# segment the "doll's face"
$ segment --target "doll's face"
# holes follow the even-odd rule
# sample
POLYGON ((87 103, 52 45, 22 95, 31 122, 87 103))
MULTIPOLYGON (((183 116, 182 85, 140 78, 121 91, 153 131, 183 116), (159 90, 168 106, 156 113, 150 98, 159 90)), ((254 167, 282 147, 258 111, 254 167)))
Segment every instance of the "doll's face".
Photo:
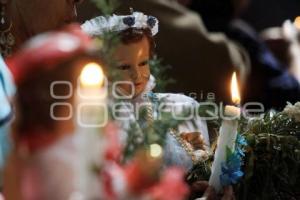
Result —
MULTIPOLYGON (((150 47, 148 39, 144 35, 143 39, 137 42, 128 44, 120 44, 117 48, 114 57, 117 63, 117 67, 120 73, 120 77, 117 81, 124 81, 132 83, 134 87, 134 97, 140 94, 145 88, 150 76, 150 69, 149 65, 150 53, 150 47)), ((124 83, 119 85, 120 89, 128 95, 132 94, 132 85, 124 83)))

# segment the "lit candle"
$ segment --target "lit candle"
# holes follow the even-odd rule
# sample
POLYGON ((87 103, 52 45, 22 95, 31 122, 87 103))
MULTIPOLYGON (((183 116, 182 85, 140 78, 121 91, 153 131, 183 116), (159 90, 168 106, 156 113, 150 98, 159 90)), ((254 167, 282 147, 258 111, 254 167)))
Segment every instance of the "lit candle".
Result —
POLYGON ((150 145, 150 156, 153 158, 160 158, 162 155, 162 151, 163 151, 161 146, 157 144, 154 144, 150 145))
MULTIPOLYGON (((237 120, 240 115, 240 108, 236 106, 225 106, 225 115, 230 117, 233 119, 224 119, 220 128, 219 135, 217 143, 217 148, 215 153, 214 160, 212 167, 212 173, 209 180, 209 185, 213 186, 216 191, 219 192, 221 191, 222 187, 220 179, 222 163, 226 162, 226 149, 234 150, 235 146, 235 143, 237 135, 238 124, 238 120, 237 120)), ((237 80, 236 73, 234 73, 232 77, 231 86, 232 101, 237 105, 241 104, 240 103, 240 97, 237 80)))
POLYGON ((297 29, 300 29, 300 16, 299 16, 295 18, 294 24, 297 29))
POLYGON ((89 63, 84 66, 81 72, 78 82, 77 101, 77 130, 79 150, 78 169, 78 188, 82 195, 87 199, 93 196, 91 193, 91 187, 96 187, 93 185, 97 184, 98 179, 91 172, 91 167, 95 165, 100 165, 102 148, 103 144, 102 136, 101 132, 107 118, 106 101, 107 91, 105 87, 105 81, 107 82, 102 69, 100 65, 96 63, 89 63))
POLYGON ((79 79, 77 95, 77 123, 79 127, 84 128, 89 131, 88 127, 93 129, 89 129, 91 130, 97 130, 94 128, 102 128, 105 124, 106 120, 106 116, 104 112, 106 108, 106 104, 107 90, 105 86, 107 84, 107 80, 106 80, 102 69, 100 65, 96 63, 89 63, 84 66, 81 72, 79 79))

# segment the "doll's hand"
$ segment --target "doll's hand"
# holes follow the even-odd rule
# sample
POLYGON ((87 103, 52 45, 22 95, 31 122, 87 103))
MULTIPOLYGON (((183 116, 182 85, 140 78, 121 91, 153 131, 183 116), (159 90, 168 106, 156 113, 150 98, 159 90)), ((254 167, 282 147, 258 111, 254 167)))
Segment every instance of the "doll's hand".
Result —
POLYGON ((283 24, 282 26, 282 30, 284 39, 288 41, 293 44, 294 43, 299 43, 297 42, 298 40, 298 30, 290 20, 286 20, 283 24))
POLYGON ((205 150, 205 142, 203 137, 201 133, 199 132, 191 132, 189 133, 183 133, 181 134, 181 138, 185 140, 186 141, 191 144, 195 151, 196 150, 200 150, 198 149, 205 150))

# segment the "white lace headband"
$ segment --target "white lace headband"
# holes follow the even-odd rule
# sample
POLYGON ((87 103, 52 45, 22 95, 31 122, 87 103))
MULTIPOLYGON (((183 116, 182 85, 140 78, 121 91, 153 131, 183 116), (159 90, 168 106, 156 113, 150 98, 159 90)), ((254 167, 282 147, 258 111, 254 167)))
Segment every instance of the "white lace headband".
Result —
POLYGON ((83 31, 92 36, 101 36, 106 32, 120 32, 125 30, 129 28, 138 28, 143 29, 148 28, 152 31, 152 36, 156 35, 158 32, 158 21, 156 17, 146 15, 141 12, 134 12, 130 15, 114 15, 106 17, 102 16, 97 17, 87 21, 83 24, 82 23, 81 27, 83 31))

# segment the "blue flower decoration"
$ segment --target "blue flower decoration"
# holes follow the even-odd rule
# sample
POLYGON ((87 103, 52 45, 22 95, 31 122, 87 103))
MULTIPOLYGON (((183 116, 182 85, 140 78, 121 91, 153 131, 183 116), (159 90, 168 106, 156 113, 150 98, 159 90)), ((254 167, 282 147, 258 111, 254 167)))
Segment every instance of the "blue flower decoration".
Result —
POLYGON ((244 157, 245 155, 244 150, 242 148, 238 147, 236 147, 236 152, 240 157, 244 157))
POLYGON ((156 94, 152 92, 148 92, 147 95, 149 99, 153 102, 158 102, 158 98, 156 94))
POLYGON ((220 176, 221 185, 224 186, 232 185, 237 183, 243 175, 244 174, 241 170, 241 166, 243 162, 242 159, 245 155, 244 151, 244 147, 247 146, 247 142, 245 138, 242 135, 238 134, 236 139, 236 143, 235 150, 233 153, 232 150, 227 147, 226 152, 226 162, 222 164, 221 169, 222 173, 220 176))
POLYGON ((157 23, 156 18, 152 16, 148 16, 147 23, 152 29, 156 24, 157 23))
POLYGON ((128 17, 124 17, 123 19, 123 23, 128 26, 130 27, 134 25, 135 23, 135 18, 130 16, 128 17))
POLYGON ((244 147, 248 145, 246 140, 245 137, 239 134, 237 136, 236 143, 236 147, 235 149, 237 153, 240 157, 244 157, 245 156, 244 151, 244 147))
POLYGON ((247 146, 248 145, 246 140, 245 137, 241 136, 243 135, 238 134, 237 137, 236 141, 238 145, 247 146))
POLYGON ((243 175, 244 174, 241 170, 241 166, 242 162, 240 157, 236 153, 232 153, 227 159, 226 163, 222 163, 222 168, 221 166, 222 173, 220 176, 221 185, 224 186, 233 185, 231 184, 236 184, 243 175))

